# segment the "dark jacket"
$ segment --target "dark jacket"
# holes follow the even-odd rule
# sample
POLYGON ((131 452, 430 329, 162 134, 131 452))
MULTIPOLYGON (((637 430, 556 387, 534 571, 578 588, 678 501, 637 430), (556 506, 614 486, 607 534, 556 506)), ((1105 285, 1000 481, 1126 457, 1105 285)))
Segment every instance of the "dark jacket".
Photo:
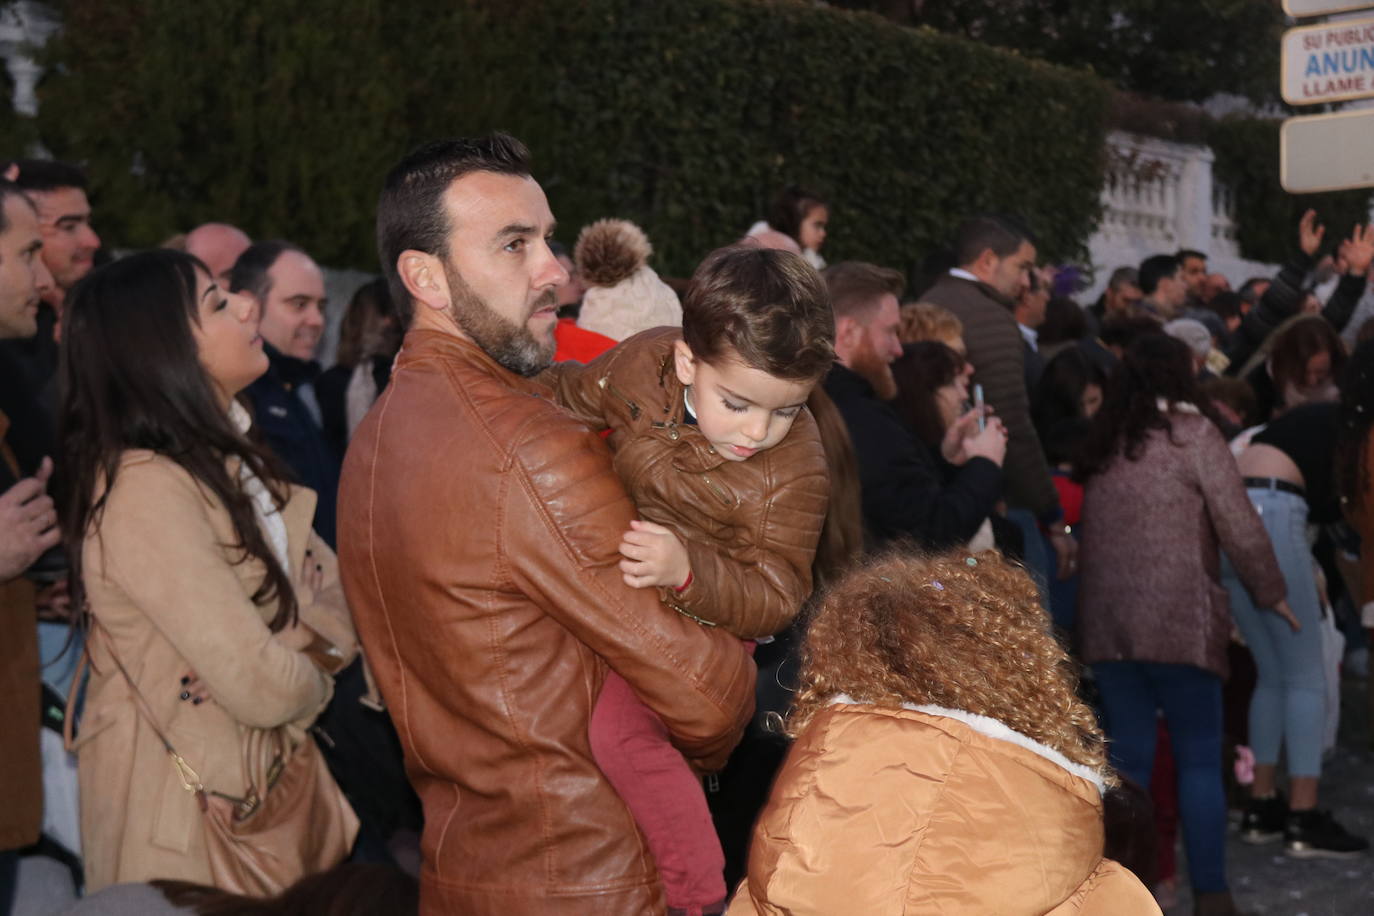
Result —
POLYGON ((1024 342, 1006 299, 988 285, 945 274, 921 299, 953 311, 963 324, 968 359, 974 368, 973 382, 983 386, 985 399, 1006 427, 1009 439, 1003 470, 1008 504, 1031 510, 1041 521, 1050 522, 1060 516, 1058 497, 1031 417, 1024 365, 1024 342))
MULTIPOLYGON (((1258 304, 1247 313, 1224 351, 1230 362, 1227 372, 1231 375, 1238 374, 1271 333, 1286 320, 1298 313, 1307 291, 1306 280, 1317 262, 1299 250, 1274 278, 1258 304)), ((1366 286, 1366 277, 1344 273, 1320 314, 1339 332, 1350 320, 1366 286)))
POLYGON ((245 390, 251 401, 255 424, 273 451, 296 476, 297 482, 315 491, 318 498, 313 524, 314 530, 333 548, 335 544, 336 512, 341 457, 328 441, 297 391, 303 384, 313 384, 320 373, 319 364, 284 355, 268 344, 263 344, 270 363, 267 372, 245 390))
MULTIPOLYGON (((323 430, 326 440, 340 457, 345 453, 349 436, 347 394, 356 370, 354 366, 335 365, 319 374, 314 383, 316 398, 320 408, 323 430)), ((383 391, 389 379, 394 353, 386 355, 376 355, 365 357, 364 362, 370 372, 378 395, 383 391)))
POLYGON ((659 589, 667 606, 718 625, 745 639, 774 635, 791 623, 812 590, 811 568, 828 504, 829 478, 818 429, 809 411, 802 409, 782 442, 741 462, 729 461, 718 454, 694 424, 686 423, 683 387, 673 368, 673 346, 683 336, 678 328, 657 328, 632 336, 586 366, 573 362, 558 363, 538 379, 552 388, 557 401, 594 430, 608 429, 616 469, 642 518, 675 530, 687 549, 693 577, 685 589, 659 589))
MULTIPOLYGON (((0 814, 0 853, 26 846, 38 841, 42 823, 43 789, 39 739, 40 669, 36 625, 35 586, 24 576, 0 584, 0 737, 0 814)), ((20 480, 21 468, 5 439, 9 429, 8 419, 0 411, 0 494, 20 480)))
POLYGON ((613 469, 603 440, 554 404, 545 385, 515 376, 466 339, 423 328, 408 333, 388 388, 355 432, 346 458, 341 489, 340 566, 360 637, 405 749, 407 769, 425 807, 420 912, 480 916, 535 913, 643 916, 666 909, 652 859, 632 816, 591 758, 587 725, 607 670, 615 670, 660 718, 677 748, 704 770, 723 765, 753 709, 754 668, 740 640, 720 628, 704 627, 662 605, 654 589, 631 589, 622 582, 617 546, 636 513, 613 469))
POLYGON ((952 468, 932 454, 888 404, 879 400, 870 384, 858 374, 836 362, 825 380, 825 389, 845 420, 859 462, 863 515, 873 545, 908 536, 934 551, 967 543, 992 511, 1000 493, 1002 470, 988 458, 975 457, 960 468, 952 468))

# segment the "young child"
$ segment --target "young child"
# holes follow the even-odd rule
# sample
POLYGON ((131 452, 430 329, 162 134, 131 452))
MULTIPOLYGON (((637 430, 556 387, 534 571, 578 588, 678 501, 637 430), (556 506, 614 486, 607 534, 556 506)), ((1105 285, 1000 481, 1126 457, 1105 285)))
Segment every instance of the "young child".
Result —
POLYGON ((1091 710, 1075 694, 1069 658, 1050 633, 1036 586, 1023 570, 990 551, 973 556, 962 550, 929 557, 895 554, 853 572, 833 588, 810 623, 803 651, 801 687, 787 728, 796 738, 755 828, 746 880, 732 902, 730 916, 936 913, 1142 916, 1161 912, 1138 878, 1103 855, 1102 792, 1112 782, 1103 737, 1091 710))
MULTIPOLYGON (((834 321, 825 284, 799 255, 767 249, 727 248, 711 254, 695 271, 683 301, 683 329, 661 328, 636 334, 587 366, 563 363, 544 374, 559 401, 594 429, 607 429, 617 471, 641 516, 623 536, 621 569, 629 586, 659 588, 664 603, 706 626, 721 626, 746 640, 771 636, 791 622, 811 590, 811 567, 827 504, 829 481, 816 425, 804 404, 833 361, 834 321)), ((671 914, 720 914, 724 905, 723 858, 698 777, 669 742, 665 728, 616 674, 610 672, 593 714, 590 737, 594 757, 635 817, 658 864, 671 914)))

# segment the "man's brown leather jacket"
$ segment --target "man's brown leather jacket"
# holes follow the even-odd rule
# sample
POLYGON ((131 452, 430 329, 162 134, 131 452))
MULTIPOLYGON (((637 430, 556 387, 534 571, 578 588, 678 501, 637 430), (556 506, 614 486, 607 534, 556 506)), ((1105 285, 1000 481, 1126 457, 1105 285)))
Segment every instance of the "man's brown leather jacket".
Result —
POLYGON ((357 432, 344 465, 339 514, 339 563, 357 628, 404 745, 408 771, 426 809, 420 908, 424 914, 649 914, 665 909, 654 865, 629 812, 594 764, 588 745, 588 721, 608 665, 660 716, 683 754, 705 769, 722 766, 752 712, 754 669, 739 640, 720 629, 705 628, 661 605, 654 589, 631 590, 620 580, 617 545, 636 512, 616 477, 604 442, 548 400, 546 387, 513 375, 469 341, 430 329, 410 331, 388 388, 357 432))

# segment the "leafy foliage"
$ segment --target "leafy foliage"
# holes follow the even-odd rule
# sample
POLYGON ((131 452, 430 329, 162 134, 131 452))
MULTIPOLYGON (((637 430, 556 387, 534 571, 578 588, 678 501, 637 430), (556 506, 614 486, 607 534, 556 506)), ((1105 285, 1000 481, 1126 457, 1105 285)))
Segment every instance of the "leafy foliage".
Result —
POLYGON ((1076 255, 1098 218, 1107 87, 1088 76, 946 35, 895 27, 884 19, 787 0, 685 0, 663 5, 621 0, 572 0, 555 6, 530 0, 316 0, 305 17, 294 0, 65 0, 65 35, 49 47, 59 72, 44 85, 40 120, 44 140, 56 155, 89 163, 104 231, 121 244, 148 245, 204 219, 233 220, 256 237, 289 236, 330 264, 373 265, 372 214, 382 175, 405 151, 432 137, 507 129, 526 141, 567 240, 584 223, 607 215, 634 219, 650 233, 661 272, 684 275, 706 251, 740 236, 785 182, 813 186, 833 201, 828 259, 862 258, 906 269, 968 212, 994 210, 1019 214, 1032 225, 1052 258, 1076 255))
POLYGON ((838 6, 879 11, 898 21, 972 38, 1060 64, 1087 67, 1119 87, 1172 100, 1201 101, 1221 92, 1243 95, 1256 102, 1277 98, 1280 38, 1285 22, 1279 3, 1244 0, 966 0, 839 0, 838 6))
POLYGON ((1297 224, 1305 209, 1314 208, 1327 231, 1324 240, 1325 250, 1331 250, 1349 234, 1355 224, 1368 222, 1371 194, 1370 190, 1359 190, 1298 195, 1287 194, 1280 185, 1279 120, 1234 117, 1221 120, 1213 126, 1209 140, 1215 155, 1214 171, 1217 179, 1230 187, 1234 195, 1239 245, 1243 258, 1274 263, 1285 262, 1295 249, 1297 224))

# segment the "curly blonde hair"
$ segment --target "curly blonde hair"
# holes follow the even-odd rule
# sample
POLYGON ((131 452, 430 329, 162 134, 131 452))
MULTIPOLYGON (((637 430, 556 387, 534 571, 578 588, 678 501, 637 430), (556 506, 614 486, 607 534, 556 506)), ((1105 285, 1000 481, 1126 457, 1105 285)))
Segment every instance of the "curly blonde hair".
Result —
POLYGON ((926 302, 913 302, 901 306, 898 336, 903 344, 924 341, 935 341, 948 344, 951 340, 962 339, 963 333, 963 325, 959 318, 943 307, 926 302))
POLYGON ((987 716, 1061 753, 1070 760, 1098 770, 1111 781, 1103 736, 1091 709, 1074 694, 1077 681, 1074 663, 1051 634, 1035 584, 1023 570, 990 551, 971 557, 965 550, 933 555, 892 552, 853 572, 831 589, 812 618, 802 652, 801 686, 786 727, 793 737, 839 693, 874 705, 930 704, 987 716))

